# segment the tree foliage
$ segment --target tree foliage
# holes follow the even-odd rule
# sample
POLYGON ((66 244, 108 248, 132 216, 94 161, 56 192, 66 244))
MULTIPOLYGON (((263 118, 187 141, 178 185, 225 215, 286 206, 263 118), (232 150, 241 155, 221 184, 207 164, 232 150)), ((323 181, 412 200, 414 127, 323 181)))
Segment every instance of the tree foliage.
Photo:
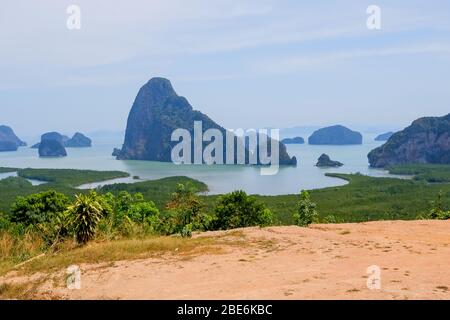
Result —
POLYGON ((216 215, 213 228, 223 230, 243 227, 256 226, 266 226, 271 224, 273 220, 273 215, 271 211, 265 207, 265 205, 257 202, 255 198, 247 195, 244 191, 240 190, 223 195, 219 198, 214 210, 216 215))
POLYGON ((11 222, 22 223, 26 225, 36 225, 40 223, 47 223, 58 216, 61 213, 65 211, 70 202, 66 196, 53 190, 49 190, 41 193, 34 194, 24 197, 17 197, 16 201, 12 204, 11 211, 11 222))
POLYGON ((85 244, 95 236, 97 226, 102 217, 106 215, 109 211, 107 204, 102 197, 97 195, 96 191, 92 191, 88 194, 83 194, 77 195, 73 204, 68 207, 67 211, 70 216, 71 225, 73 226, 77 242, 81 244, 85 244))
POLYGON ((438 195, 438 196, 437 200, 432 202, 432 207, 429 212, 428 217, 429 218, 431 219, 446 220, 450 219, 450 211, 446 210, 443 200, 443 194, 441 190, 438 195))
POLYGON ((316 204, 311 201, 309 192, 303 189, 300 194, 300 199, 297 205, 297 212, 293 216, 295 223, 299 226, 305 227, 310 225, 310 224, 318 221, 318 213, 316 209, 316 204))
POLYGON ((204 212, 203 203, 195 192, 195 190, 190 184, 178 184, 176 192, 173 193, 169 202, 167 203, 166 208, 168 211, 165 218, 165 227, 167 233, 178 233, 185 237, 189 237, 192 235, 192 231, 208 229, 212 219, 212 217, 204 212))

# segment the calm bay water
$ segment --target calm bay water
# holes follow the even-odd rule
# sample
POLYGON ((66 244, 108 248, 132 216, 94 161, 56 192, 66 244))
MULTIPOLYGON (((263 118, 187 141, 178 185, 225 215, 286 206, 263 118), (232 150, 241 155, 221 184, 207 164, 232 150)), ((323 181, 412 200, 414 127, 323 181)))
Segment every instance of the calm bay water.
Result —
MULTIPOLYGON (((339 186, 347 183, 343 180, 324 176, 326 172, 354 173, 359 172, 367 175, 381 177, 390 175, 384 170, 368 168, 367 153, 374 148, 382 144, 373 140, 374 135, 365 135, 365 140, 362 145, 336 146, 288 145, 287 148, 290 155, 295 155, 299 162, 298 167, 281 167, 277 175, 269 176, 261 176, 259 167, 220 165, 215 166, 199 165, 176 165, 169 163, 165 163, 142 161, 122 161, 116 160, 111 155, 113 148, 121 145, 121 141, 103 141, 95 140, 92 148, 67 148, 68 156, 64 158, 38 158, 37 150, 23 147, 16 152, 0 152, 0 167, 37 168, 64 168, 102 170, 117 170, 129 172, 133 176, 138 176, 144 180, 183 175, 197 179, 204 182, 208 185, 211 194, 226 193, 240 188, 251 194, 275 195, 296 193, 303 189, 314 189, 333 186, 339 186), (316 159, 323 153, 327 153, 332 159, 344 163, 344 167, 336 168, 315 168, 316 159)), ((108 182, 136 182, 132 177, 108 182)), ((106 182, 81 186, 85 188, 94 187, 106 182)))

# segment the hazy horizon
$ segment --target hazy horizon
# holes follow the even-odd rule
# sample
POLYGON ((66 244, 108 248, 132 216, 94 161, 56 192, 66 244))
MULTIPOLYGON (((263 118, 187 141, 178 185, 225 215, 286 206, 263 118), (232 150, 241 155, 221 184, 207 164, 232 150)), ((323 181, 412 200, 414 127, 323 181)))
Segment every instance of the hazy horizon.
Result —
POLYGON ((245 128, 344 125, 357 130, 380 127, 380 131, 402 129, 419 117, 444 115, 450 113, 450 35, 450 2, 437 0, 424 3, 418 0, 399 3, 387 1, 348 1, 343 5, 325 2, 303 3, 296 1, 190 1, 189 6, 183 1, 131 1, 112 4, 108 1, 48 1, 32 2, 20 0, 3 4, 0 14, 0 109, 2 113, 0 124, 10 125, 20 137, 37 136, 48 131, 59 131, 64 133, 125 130, 128 113, 140 87, 153 77, 161 76, 170 79, 178 94, 187 98, 194 108, 201 111, 226 128, 245 128), (381 7, 381 30, 368 30, 366 9, 371 3, 381 7), (81 8, 81 30, 68 30, 66 9, 73 3, 81 8))

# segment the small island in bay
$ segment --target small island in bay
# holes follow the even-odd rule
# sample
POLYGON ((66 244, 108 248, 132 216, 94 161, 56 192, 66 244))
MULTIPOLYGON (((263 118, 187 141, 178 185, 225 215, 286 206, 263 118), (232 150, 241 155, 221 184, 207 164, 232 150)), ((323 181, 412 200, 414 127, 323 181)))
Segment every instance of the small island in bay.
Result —
POLYGON ((7 151, 17 151, 18 147, 25 146, 26 146, 26 143, 19 139, 16 135, 11 127, 4 125, 0 125, 0 152, 7 151))
POLYGON ((83 134, 79 132, 76 132, 71 139, 67 140, 65 143, 65 147, 70 148, 78 148, 91 147, 92 145, 92 140, 83 134))
POLYGON ((391 131, 388 132, 384 133, 377 136, 374 140, 377 141, 386 141, 395 133, 391 131))
POLYGON ((64 157, 68 155, 65 149, 64 142, 64 136, 57 132, 47 132, 41 136, 41 140, 40 143, 34 145, 32 148, 38 148, 38 153, 40 157, 64 157))
POLYGON ((292 138, 286 138, 280 141, 284 144, 304 144, 305 142, 303 138, 301 137, 296 137, 292 138))
MULTIPOLYGON (((75 133, 72 138, 70 138, 57 132, 49 132, 41 136, 41 142, 43 139, 52 140, 57 140, 61 142, 65 148, 80 148, 91 147, 92 145, 92 140, 83 134, 79 132, 75 133)), ((38 149, 40 145, 40 142, 35 144, 30 148, 33 148, 38 149)))
POLYGON ((317 163, 316 164, 317 167, 338 167, 343 166, 343 163, 342 163, 338 161, 331 160, 329 156, 327 154, 323 153, 318 159, 317 163))
POLYGON ((362 136, 360 132, 353 131, 348 128, 341 125, 334 125, 317 130, 308 138, 308 143, 312 145, 343 145, 362 144, 362 136))
POLYGON ((39 147, 39 156, 42 157, 63 157, 67 156, 67 153, 63 144, 59 141, 57 140, 47 139, 40 142, 39 147))

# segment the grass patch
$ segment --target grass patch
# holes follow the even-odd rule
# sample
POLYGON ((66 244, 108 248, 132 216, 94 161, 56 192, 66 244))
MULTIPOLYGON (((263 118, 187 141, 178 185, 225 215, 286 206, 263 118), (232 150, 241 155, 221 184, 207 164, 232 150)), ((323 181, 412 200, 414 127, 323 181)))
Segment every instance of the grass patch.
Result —
POLYGON ((0 283, 0 299, 12 299, 25 300, 29 300, 33 298, 33 295, 30 289, 31 285, 23 283, 24 284, 22 284, 0 283))
POLYGON ((81 247, 75 247, 70 243, 58 253, 48 255, 40 259, 31 261, 18 269, 26 274, 40 272, 50 273, 59 271, 66 268, 71 265, 105 263, 126 260, 144 259, 154 257, 159 257, 166 254, 176 255, 185 258, 201 254, 217 254, 221 252, 212 238, 205 238, 189 239, 178 237, 152 237, 141 239, 130 239, 101 242, 92 242, 85 246, 81 247))

